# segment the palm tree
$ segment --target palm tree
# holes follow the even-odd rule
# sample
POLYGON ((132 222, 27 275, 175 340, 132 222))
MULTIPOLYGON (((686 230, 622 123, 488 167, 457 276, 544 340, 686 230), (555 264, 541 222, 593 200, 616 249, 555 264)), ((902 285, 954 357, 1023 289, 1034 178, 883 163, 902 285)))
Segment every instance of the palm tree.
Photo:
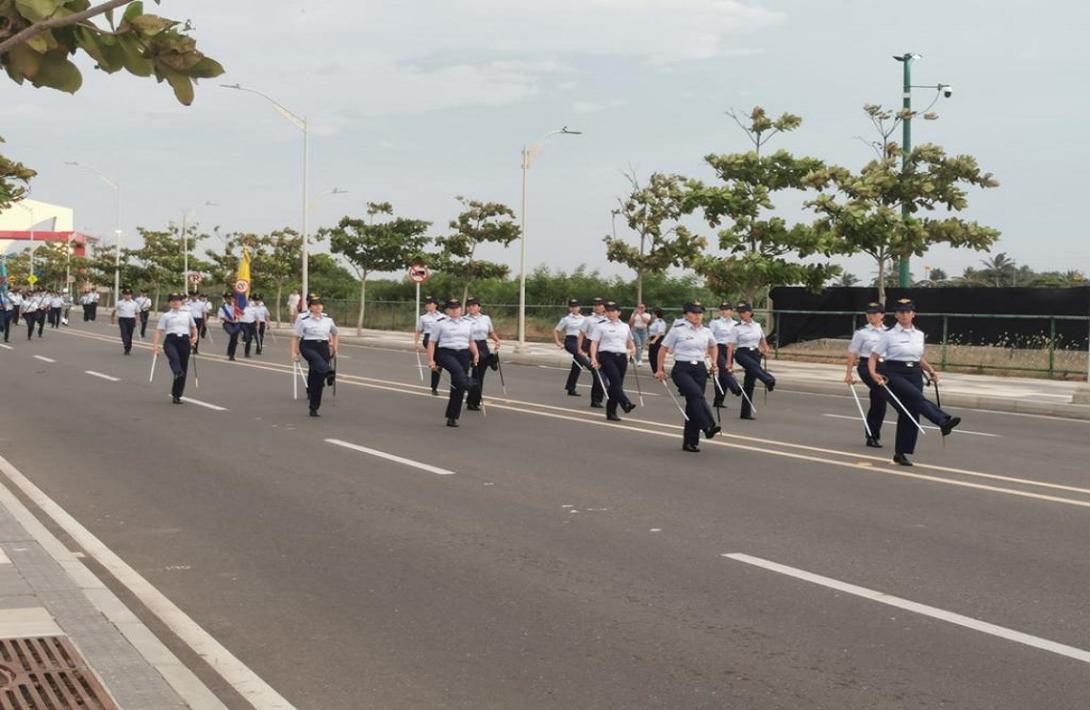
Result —
POLYGON ((1005 252, 1000 252, 990 259, 986 259, 981 262, 985 268, 981 274, 997 288, 1003 286, 1005 281, 1013 284, 1017 273, 1017 266, 1014 260, 1009 258, 1005 252))
POLYGON ((854 275, 848 272, 844 272, 834 285, 840 287, 851 287, 855 286, 859 283, 859 279, 854 275))

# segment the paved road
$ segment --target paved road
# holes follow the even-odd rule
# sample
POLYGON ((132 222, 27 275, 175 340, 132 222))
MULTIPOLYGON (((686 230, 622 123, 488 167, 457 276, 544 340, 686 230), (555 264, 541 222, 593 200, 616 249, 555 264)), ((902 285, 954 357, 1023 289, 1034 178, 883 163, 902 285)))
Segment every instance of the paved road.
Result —
MULTIPOLYGON (((421 386, 411 354, 346 346, 338 395, 311 420, 302 401, 292 402, 285 338, 254 361, 222 362, 222 330, 200 361, 201 386, 186 395, 224 409, 170 405, 164 363, 154 384, 147 383, 150 353, 140 348, 124 358, 112 328, 76 326, 0 352, 5 400, 0 453, 296 706, 303 708, 793 708, 1085 708, 1090 697, 1090 562, 1084 546, 1090 530, 1090 468, 1085 465, 1090 422, 966 411, 964 428, 943 446, 936 431, 925 437, 914 469, 904 471, 864 447, 850 398, 778 391, 757 401, 759 421, 738 422, 736 399, 723 418, 729 435, 704 444, 699 456, 680 452, 679 417, 661 386, 644 379, 646 405, 615 426, 563 392, 561 370, 507 366, 508 399, 491 372, 487 417, 467 412, 458 431, 443 427, 442 402, 421 386), (445 476, 330 442, 329 438, 448 470, 445 476)), ((196 669, 234 707, 246 706, 190 654, 196 669)))

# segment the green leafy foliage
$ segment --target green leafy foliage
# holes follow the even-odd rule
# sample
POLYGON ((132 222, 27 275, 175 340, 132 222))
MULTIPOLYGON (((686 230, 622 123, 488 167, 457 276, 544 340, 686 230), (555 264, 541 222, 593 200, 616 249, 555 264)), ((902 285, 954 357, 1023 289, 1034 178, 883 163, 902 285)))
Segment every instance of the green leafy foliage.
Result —
MULTIPOLYGON (((23 198, 26 194, 26 187, 31 179, 35 176, 36 172, 17 162, 11 161, 0 154, 0 211, 4 210, 23 198)), ((0 136, 0 144, 5 142, 0 136)))
POLYGON ((464 209, 449 225, 453 232, 434 241, 440 250, 429 259, 439 270, 455 277, 462 286, 464 299, 475 281, 493 278, 505 278, 510 270, 506 265, 475 259, 475 252, 482 243, 499 244, 506 247, 520 236, 521 231, 515 220, 515 212, 503 204, 477 201, 458 196, 457 199, 464 209))
POLYGON ((671 267, 688 267, 706 244, 705 238, 693 234, 677 222, 683 215, 686 194, 684 179, 679 176, 653 172, 646 185, 641 185, 633 173, 628 176, 632 187, 631 193, 620 201, 620 208, 616 213, 624 217, 626 224, 639 237, 639 247, 612 236, 605 237, 607 259, 612 262, 623 263, 637 272, 637 301, 642 300, 642 283, 644 274, 661 274, 671 267))
POLYGON ((722 297, 739 292, 750 302, 772 285, 803 285, 816 290, 840 273, 840 267, 827 262, 805 262, 812 257, 830 257, 843 249, 832 235, 805 224, 789 225, 783 218, 766 215, 775 208, 771 195, 779 191, 805 189, 808 176, 825 166, 819 159, 795 156, 782 150, 766 156, 761 153, 765 145, 775 134, 795 130, 801 123, 801 118, 786 113, 773 120, 761 107, 756 107, 745 117, 731 114, 753 144, 755 150, 739 153, 707 156, 706 161, 717 174, 722 184, 708 186, 698 181, 690 181, 685 201, 686 211, 700 210, 711 228, 726 224, 718 233, 718 245, 726 256, 702 255, 692 263, 696 271, 706 278, 708 287, 722 297))
POLYGON ((169 84, 179 102, 188 106, 194 100, 194 84, 197 80, 221 75, 224 70, 218 62, 199 51, 188 24, 144 12, 144 3, 139 1, 128 3, 119 24, 114 26, 112 13, 100 5, 98 12, 81 19, 80 14, 86 15, 90 4, 87 0, 0 0, 0 65, 18 85, 28 81, 33 85, 75 94, 82 86, 82 75, 70 58, 81 51, 94 59, 97 69, 110 73, 125 71, 140 77, 154 76, 157 81, 169 84), (106 15, 111 29, 104 29, 90 20, 96 15, 106 15))

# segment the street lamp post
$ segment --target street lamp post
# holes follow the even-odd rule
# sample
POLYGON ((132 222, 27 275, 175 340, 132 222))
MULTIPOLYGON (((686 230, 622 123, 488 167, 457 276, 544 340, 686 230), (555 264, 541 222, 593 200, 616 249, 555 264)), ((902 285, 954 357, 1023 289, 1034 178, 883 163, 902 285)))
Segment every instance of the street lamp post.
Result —
POLYGON ((238 83, 231 85, 221 83, 221 87, 253 93, 269 101, 273 106, 283 117, 302 131, 303 135, 303 164, 302 187, 302 266, 301 270, 302 292, 305 297, 308 292, 309 270, 309 251, 308 247, 309 219, 308 175, 309 171, 309 126, 307 118, 297 115, 269 96, 257 90, 242 86, 238 83))
MULTIPOLYGON (((181 227, 183 255, 183 293, 187 292, 190 288, 189 281, 189 251, 187 227, 188 216, 195 210, 192 208, 184 208, 182 212, 181 227)), ((211 201, 205 201, 204 206, 209 207, 214 207, 219 204, 211 201)))
MULTIPOLYGON (((914 86, 911 82, 911 68, 912 62, 922 58, 917 54, 907 52, 902 55, 893 55, 895 60, 902 63, 903 75, 903 101, 904 117, 902 121, 902 172, 906 172, 908 159, 911 152, 911 138, 912 100, 911 89, 916 88, 927 88, 936 89, 936 95, 928 109, 938 100, 939 96, 949 97, 953 91, 949 85, 941 83, 933 86, 914 86)), ((899 287, 904 288, 910 286, 910 256, 906 254, 900 257, 899 264, 899 287)), ((906 223, 910 218, 910 211, 907 203, 902 203, 902 218, 906 223)))
POLYGON ((34 274, 35 228, 36 225, 33 207, 16 201, 15 205, 29 212, 30 216, 30 226, 29 230, 30 234, 29 271, 30 276, 34 274))
POLYGON ((74 161, 66 161, 66 165, 82 168, 91 172, 115 191, 115 205, 116 227, 114 231, 116 236, 115 253, 114 298, 115 305, 120 299, 120 258, 122 238, 121 213, 121 188, 119 182, 93 167, 84 165, 74 161))
POLYGON ((581 135, 581 131, 570 130, 566 127, 546 133, 531 145, 522 147, 522 202, 520 236, 519 308, 518 327, 518 345, 519 349, 525 348, 526 296, 526 262, 527 188, 528 172, 534 161, 542 149, 545 141, 550 137, 556 135, 581 135))

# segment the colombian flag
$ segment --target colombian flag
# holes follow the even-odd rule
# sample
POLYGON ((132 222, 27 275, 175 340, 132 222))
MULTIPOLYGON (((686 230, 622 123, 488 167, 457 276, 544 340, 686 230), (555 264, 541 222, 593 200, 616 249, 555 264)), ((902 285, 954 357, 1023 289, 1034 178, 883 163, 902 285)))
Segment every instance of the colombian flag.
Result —
POLYGON ((234 311, 236 317, 241 317, 247 304, 247 298, 250 291, 251 283, 250 266, 251 260, 248 248, 244 247, 238 270, 234 288, 234 311))

